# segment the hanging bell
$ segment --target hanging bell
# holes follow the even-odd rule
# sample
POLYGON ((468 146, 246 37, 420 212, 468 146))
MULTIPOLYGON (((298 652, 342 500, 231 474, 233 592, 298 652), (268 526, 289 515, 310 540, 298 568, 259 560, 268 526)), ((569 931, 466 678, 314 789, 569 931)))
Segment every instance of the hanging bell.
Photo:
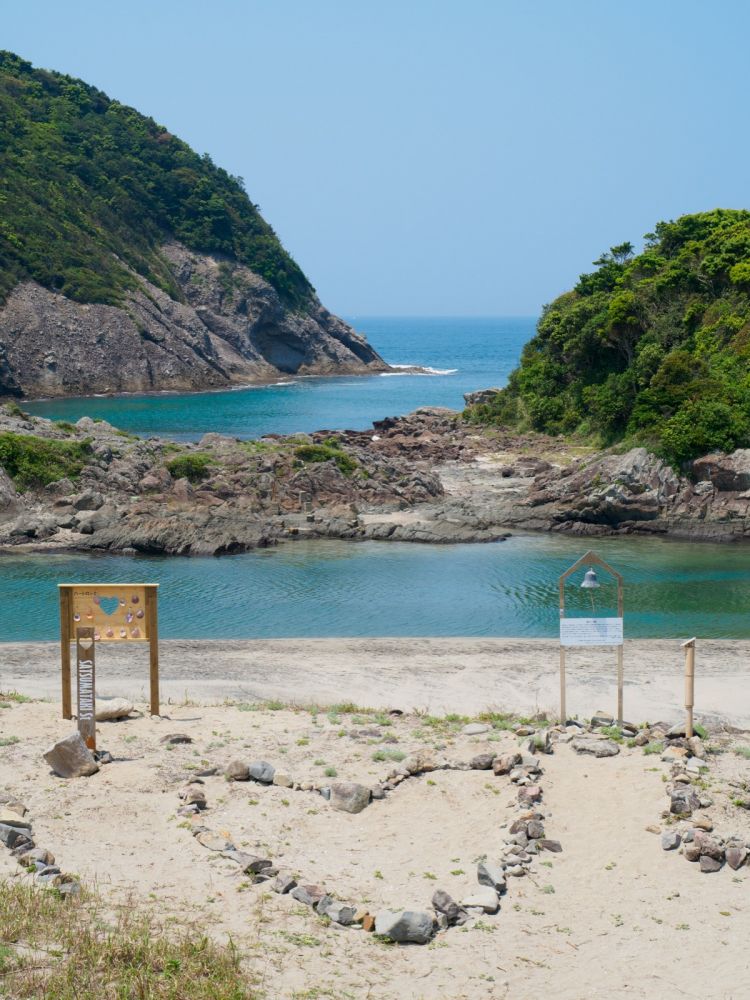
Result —
POLYGON ((583 580, 581 584, 581 588, 586 589, 595 589, 600 587, 596 572, 593 568, 589 568, 586 572, 583 580))

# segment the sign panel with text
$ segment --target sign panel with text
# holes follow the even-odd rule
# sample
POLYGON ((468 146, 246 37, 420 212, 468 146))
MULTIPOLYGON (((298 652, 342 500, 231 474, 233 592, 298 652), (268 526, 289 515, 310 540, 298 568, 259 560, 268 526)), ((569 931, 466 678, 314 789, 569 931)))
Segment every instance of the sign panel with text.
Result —
POLYGON ((560 623, 560 642, 562 646, 571 647, 620 646, 623 642, 623 617, 607 618, 588 618, 561 618, 560 623))

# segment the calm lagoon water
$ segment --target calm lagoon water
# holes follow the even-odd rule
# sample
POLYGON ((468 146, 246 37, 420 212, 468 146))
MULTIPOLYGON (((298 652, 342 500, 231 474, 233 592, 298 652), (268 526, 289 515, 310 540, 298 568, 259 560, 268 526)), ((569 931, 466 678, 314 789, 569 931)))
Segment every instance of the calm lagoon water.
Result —
MULTIPOLYGON (((1 560, 0 637, 4 640, 54 640, 57 634, 57 582, 158 582, 160 586, 160 630, 163 637, 216 638, 327 636, 555 636, 558 622, 557 577, 587 548, 584 541, 556 536, 520 535, 498 544, 428 546, 400 543, 294 542, 266 551, 219 558, 163 558, 77 555, 5 557, 1 560)), ((750 637, 750 552, 743 547, 632 539, 597 539, 596 549, 625 576, 625 632, 627 637, 750 637)), ((568 588, 567 601, 570 613, 591 614, 590 593, 579 588, 581 572, 568 588)), ((615 589, 601 574, 602 588, 596 592, 596 614, 614 613, 615 589)))
MULTIPOLYGON (((555 636, 558 619, 556 582, 559 574, 589 547, 584 540, 542 535, 519 536, 495 545, 425 546, 394 543, 298 542, 267 551, 218 559, 103 556, 0 557, 0 641, 56 638, 58 581, 160 582, 161 630, 166 637, 257 637, 419 635, 555 636)), ((79 399, 36 403, 27 408, 43 416, 74 420, 87 413, 138 433, 194 439, 209 431, 248 437, 319 429, 368 428, 374 419, 408 412, 421 405, 463 406, 463 392, 504 383, 535 327, 531 318, 457 319, 350 318, 390 363, 431 366, 439 375, 301 379, 286 385, 217 393, 79 399)), ((596 540, 595 548, 626 576, 626 636, 750 638, 750 548, 629 539, 596 540)), ((588 594, 574 586, 569 589, 570 609, 591 613, 588 594)), ((614 588, 604 586, 596 593, 597 613, 613 612, 614 588)))
POLYGON ((106 419, 120 428, 139 434, 164 436, 185 440, 194 439, 209 431, 244 437, 259 437, 269 432, 284 433, 308 432, 319 429, 368 429, 374 420, 407 413, 421 406, 444 406, 463 409, 463 393, 476 389, 505 384, 509 373, 517 364, 523 344, 534 334, 534 318, 348 318, 354 327, 365 334, 376 349, 392 365, 418 365, 433 368, 435 375, 386 374, 360 377, 302 378, 280 385, 208 393, 137 395, 109 398, 95 397, 44 401, 23 406, 35 415, 74 421, 85 415, 106 419))

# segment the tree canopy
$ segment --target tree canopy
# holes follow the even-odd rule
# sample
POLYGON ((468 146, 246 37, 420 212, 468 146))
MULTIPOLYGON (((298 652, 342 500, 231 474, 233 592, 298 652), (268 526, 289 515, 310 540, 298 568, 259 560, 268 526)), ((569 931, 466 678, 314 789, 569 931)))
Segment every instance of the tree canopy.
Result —
POLYGON ((288 306, 305 306, 313 289, 246 194, 242 180, 215 166, 208 155, 200 156, 162 126, 78 79, 33 67, 13 53, 0 51, 0 303, 19 280, 30 278, 77 301, 120 304, 126 291, 136 285, 135 271, 177 298, 181 295, 158 247, 168 238, 177 239, 195 251, 220 254, 244 264, 270 282, 288 306))
POLYGON ((581 275, 575 287, 544 308, 535 337, 525 346, 519 367, 512 373, 507 387, 486 404, 470 408, 466 415, 470 420, 530 428, 555 434, 579 434, 609 445, 622 439, 646 445, 676 465, 712 450, 730 451, 750 444, 750 211, 718 209, 659 223, 645 238, 645 250, 636 256, 632 244, 625 242, 598 257, 593 272, 581 275))

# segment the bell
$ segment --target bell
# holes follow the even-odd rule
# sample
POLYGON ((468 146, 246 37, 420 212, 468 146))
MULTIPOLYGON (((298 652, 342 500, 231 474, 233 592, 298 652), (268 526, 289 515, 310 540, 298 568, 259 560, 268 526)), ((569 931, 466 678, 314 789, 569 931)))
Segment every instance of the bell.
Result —
POLYGON ((581 584, 581 588, 586 589, 594 589, 600 587, 596 572, 593 568, 589 568, 586 572, 582 583, 581 584))

